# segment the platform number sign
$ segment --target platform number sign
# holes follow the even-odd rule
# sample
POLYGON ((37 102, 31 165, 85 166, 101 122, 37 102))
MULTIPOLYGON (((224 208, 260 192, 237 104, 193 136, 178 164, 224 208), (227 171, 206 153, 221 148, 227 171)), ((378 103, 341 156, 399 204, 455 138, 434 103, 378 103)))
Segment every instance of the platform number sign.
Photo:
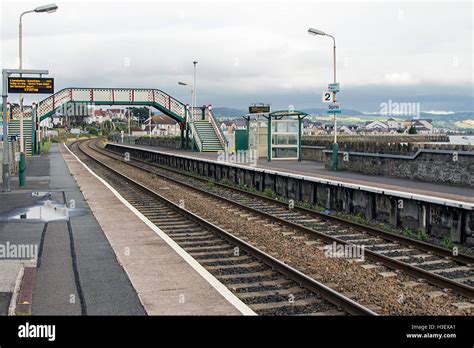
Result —
POLYGON ((322 95, 322 102, 325 103, 331 103, 332 101, 332 93, 328 91, 324 91, 322 95))

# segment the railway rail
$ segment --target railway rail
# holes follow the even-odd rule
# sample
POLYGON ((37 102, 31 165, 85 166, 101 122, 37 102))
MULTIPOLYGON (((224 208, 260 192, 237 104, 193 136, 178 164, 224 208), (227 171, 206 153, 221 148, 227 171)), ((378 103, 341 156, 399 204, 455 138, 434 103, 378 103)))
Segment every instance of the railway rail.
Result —
MULTIPOLYGON (((313 236, 327 243, 337 243, 341 245, 354 245, 364 247, 366 257, 391 269, 403 272, 414 277, 444 289, 449 289, 472 300, 474 296, 474 257, 463 254, 453 255, 451 251, 425 242, 413 239, 317 212, 297 205, 290 209, 288 203, 269 198, 257 193, 250 192, 217 182, 212 182, 212 187, 210 187, 208 178, 203 178, 154 163, 150 163, 131 157, 127 164, 156 175, 164 179, 192 189, 202 194, 209 195, 220 200, 295 229, 302 233, 313 236)), ((103 148, 99 148, 95 142, 89 142, 89 147, 109 157, 123 161, 123 155, 103 148)))
POLYGON ((71 150, 118 191, 126 199, 151 221, 166 233, 220 281, 228 287, 243 302, 259 315, 377 315, 374 311, 341 294, 251 245, 245 241, 226 231, 166 198, 162 195, 118 171, 95 157, 91 152, 101 150, 93 147, 89 141, 79 141, 71 144, 71 150))

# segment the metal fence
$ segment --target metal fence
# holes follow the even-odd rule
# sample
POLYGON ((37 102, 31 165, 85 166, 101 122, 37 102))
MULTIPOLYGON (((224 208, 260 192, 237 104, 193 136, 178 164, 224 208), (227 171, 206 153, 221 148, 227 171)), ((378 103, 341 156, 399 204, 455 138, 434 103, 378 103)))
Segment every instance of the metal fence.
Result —
POLYGON ((111 141, 120 144, 135 144, 135 141, 143 136, 129 136, 126 134, 123 135, 115 133, 110 136, 111 141))

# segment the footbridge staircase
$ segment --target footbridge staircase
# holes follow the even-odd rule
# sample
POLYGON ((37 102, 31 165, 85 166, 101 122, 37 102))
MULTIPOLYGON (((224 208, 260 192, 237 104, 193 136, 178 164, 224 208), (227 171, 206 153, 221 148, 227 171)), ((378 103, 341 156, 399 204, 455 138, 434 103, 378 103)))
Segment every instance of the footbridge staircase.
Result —
MULTIPOLYGON (((25 137, 27 133, 31 135, 29 149, 35 142, 37 124, 43 120, 54 115, 63 108, 65 109, 70 104, 106 105, 141 106, 149 106, 155 108, 179 123, 182 137, 190 130, 194 149, 198 151, 219 151, 226 147, 227 142, 217 123, 210 106, 192 109, 163 91, 156 89, 114 88, 65 88, 39 102, 32 110, 32 115, 25 120, 24 124, 30 123, 29 128, 25 130, 25 137)), ((19 109, 13 107, 11 121, 19 120, 19 109)))

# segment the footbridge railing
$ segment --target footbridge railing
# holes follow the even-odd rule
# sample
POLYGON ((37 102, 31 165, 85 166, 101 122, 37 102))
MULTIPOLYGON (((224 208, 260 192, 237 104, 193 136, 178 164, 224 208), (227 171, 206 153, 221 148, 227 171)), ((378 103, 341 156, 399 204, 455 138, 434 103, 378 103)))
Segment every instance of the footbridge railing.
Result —
POLYGON ((162 91, 157 89, 140 89, 118 88, 65 88, 38 103, 37 108, 37 114, 39 121, 51 116, 62 106, 69 103, 76 103, 102 105, 129 105, 133 106, 146 105, 154 107, 179 122, 186 122, 186 116, 185 105, 179 101, 162 91))

